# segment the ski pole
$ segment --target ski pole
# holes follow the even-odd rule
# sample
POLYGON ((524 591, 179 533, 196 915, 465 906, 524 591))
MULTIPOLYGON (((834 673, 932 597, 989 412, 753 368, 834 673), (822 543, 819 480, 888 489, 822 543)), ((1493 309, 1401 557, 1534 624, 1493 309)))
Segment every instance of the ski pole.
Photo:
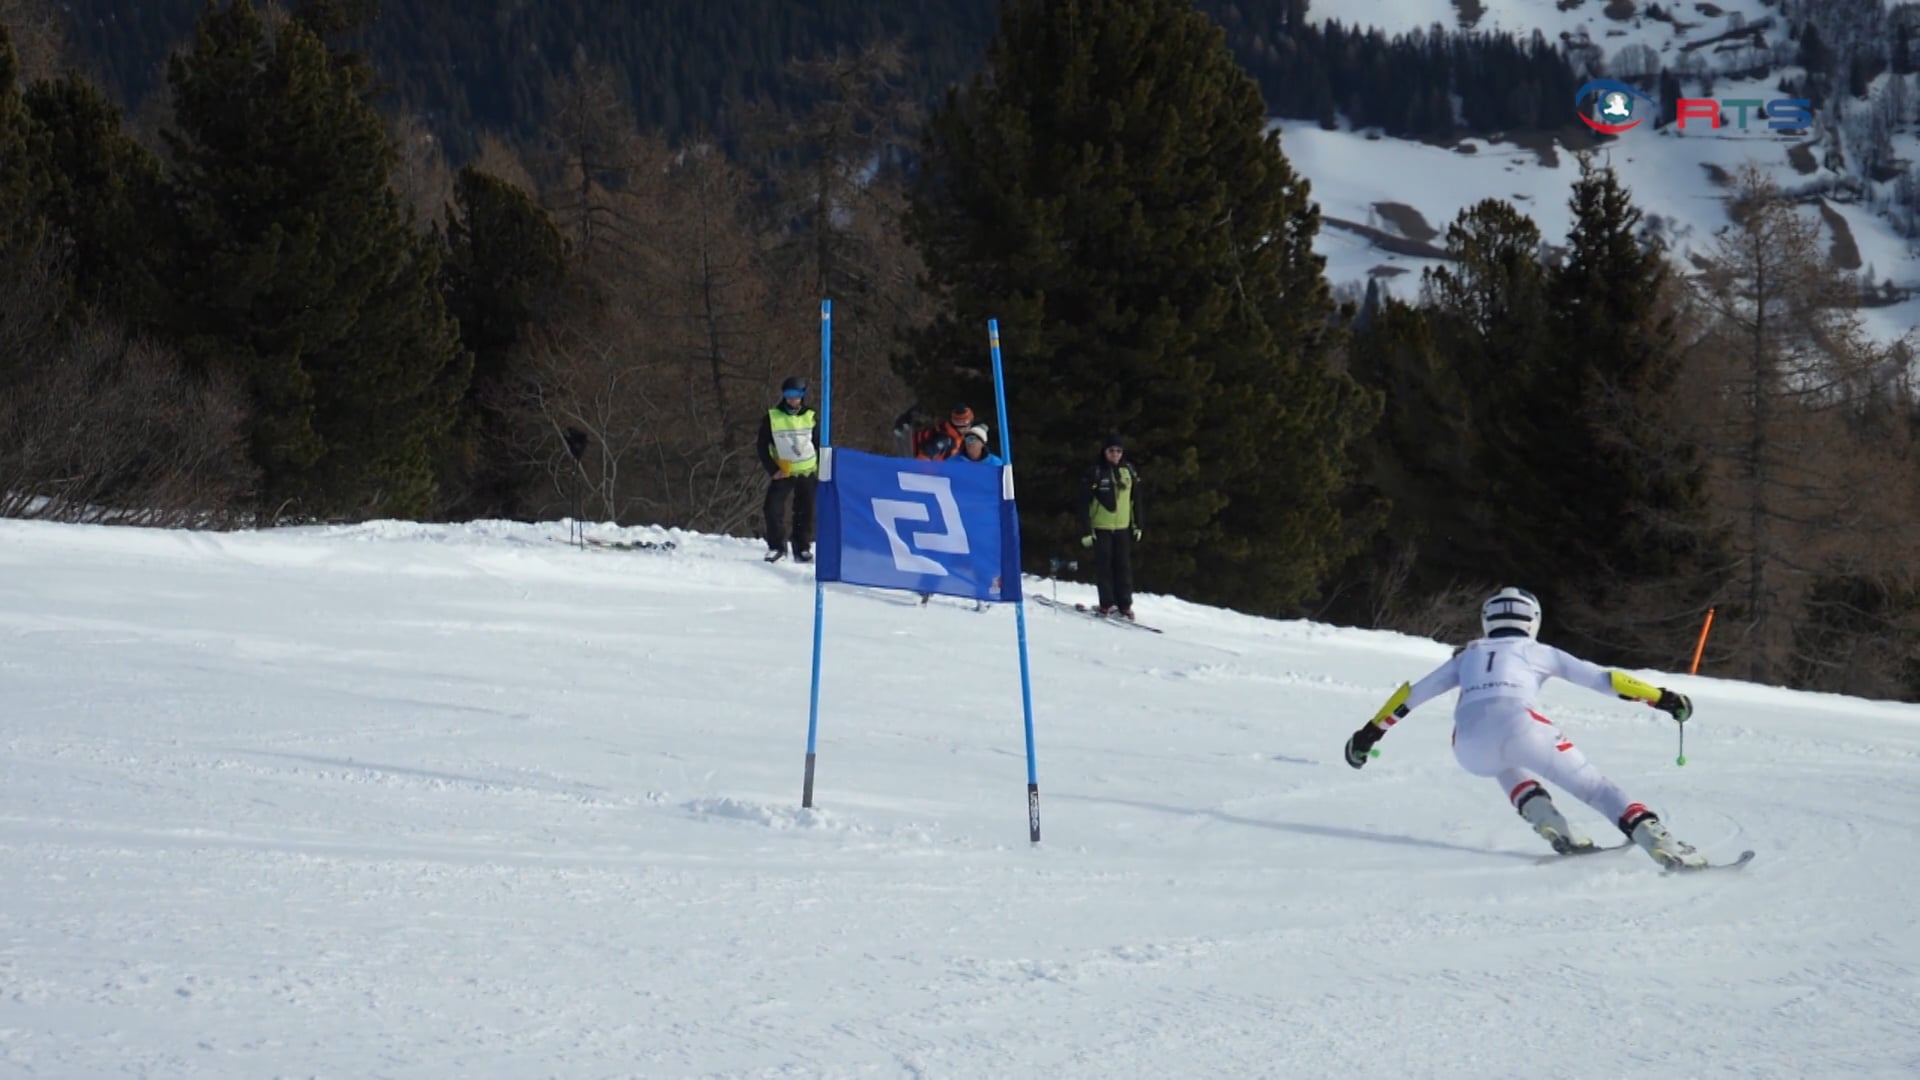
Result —
POLYGON ((1676 766, 1684 766, 1686 763, 1686 758, 1684 750, 1684 744, 1685 722, 1678 723, 1679 733, 1678 737, 1679 743, 1679 747, 1676 759, 1676 766))

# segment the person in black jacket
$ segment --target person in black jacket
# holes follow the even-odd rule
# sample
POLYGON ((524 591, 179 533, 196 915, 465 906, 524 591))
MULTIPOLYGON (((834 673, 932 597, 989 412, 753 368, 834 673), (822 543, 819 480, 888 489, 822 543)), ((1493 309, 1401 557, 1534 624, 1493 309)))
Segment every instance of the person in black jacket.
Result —
POLYGON ((1081 489, 1077 509, 1083 533, 1081 545, 1093 550, 1098 596, 1098 614, 1105 615, 1117 614, 1130 620, 1134 618, 1131 561, 1132 545, 1141 538, 1139 491, 1139 475, 1132 465, 1124 462, 1124 443, 1118 434, 1108 436, 1094 465, 1088 470, 1081 489))
POLYGON ((796 376, 783 381, 781 402, 764 415, 759 430, 758 456, 770 479, 764 505, 768 562, 778 561, 786 554, 788 539, 785 519, 788 503, 792 504, 791 550, 797 562, 811 562, 818 464, 814 435, 817 416, 804 402, 807 387, 804 380, 796 376))

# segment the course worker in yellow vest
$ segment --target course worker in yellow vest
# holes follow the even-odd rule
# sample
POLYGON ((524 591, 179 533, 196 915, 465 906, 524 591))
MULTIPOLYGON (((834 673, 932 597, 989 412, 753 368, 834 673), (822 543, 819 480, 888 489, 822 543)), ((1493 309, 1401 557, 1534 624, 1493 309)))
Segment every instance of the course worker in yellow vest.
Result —
POLYGON ((1118 434, 1108 435, 1095 462, 1085 476, 1076 508, 1083 534, 1081 544, 1093 552, 1098 596, 1097 614, 1134 619, 1131 559, 1133 544, 1141 538, 1139 476, 1133 465, 1123 462, 1124 442, 1118 434))
POLYGON ((792 556, 801 563, 812 562, 818 459, 815 441, 816 413, 804 403, 807 390, 805 379, 792 375, 782 383, 780 404, 770 409, 761 423, 758 446, 759 458, 770 479, 764 505, 768 562, 778 561, 787 554, 790 540, 792 556), (789 533, 786 520, 789 504, 792 510, 792 525, 789 533))

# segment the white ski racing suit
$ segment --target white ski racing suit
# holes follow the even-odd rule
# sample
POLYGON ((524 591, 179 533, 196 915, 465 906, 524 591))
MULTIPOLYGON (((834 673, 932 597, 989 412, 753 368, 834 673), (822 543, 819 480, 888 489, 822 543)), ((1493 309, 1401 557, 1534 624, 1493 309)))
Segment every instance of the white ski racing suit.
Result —
POLYGON ((1538 693, 1548 678, 1557 678, 1602 693, 1652 701, 1660 691, 1624 673, 1614 672, 1526 636, 1479 638, 1408 688, 1402 701, 1390 701, 1377 722, 1387 728, 1408 712, 1450 690, 1460 690, 1454 711, 1453 752, 1459 764, 1474 775, 1496 779, 1515 803, 1542 779, 1554 784, 1617 824, 1631 810, 1644 810, 1587 760, 1582 752, 1537 707, 1538 693))

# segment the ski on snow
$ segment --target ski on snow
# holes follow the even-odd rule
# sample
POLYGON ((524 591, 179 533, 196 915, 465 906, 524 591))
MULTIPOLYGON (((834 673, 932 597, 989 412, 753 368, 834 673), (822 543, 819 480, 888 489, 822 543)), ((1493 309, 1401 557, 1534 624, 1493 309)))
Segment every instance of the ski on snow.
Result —
POLYGON ((1664 872, 1670 874, 1686 874, 1697 873, 1710 870, 1729 870, 1742 868, 1752 861, 1756 853, 1752 850, 1744 850, 1735 859, 1725 862, 1711 862, 1703 866, 1691 867, 1679 867, 1669 868, 1664 872))
MULTIPOLYGON (((1538 864, 1544 864, 1574 860, 1583 856, 1622 851, 1638 847, 1631 840, 1618 844, 1577 849, 1570 852, 1540 856, 1534 861, 1538 864)), ((1711 870, 1738 869, 1747 865, 1755 856, 1755 850, 1745 850, 1733 860, 1724 862, 1711 862, 1703 866, 1691 867, 1684 866, 1663 868, 1663 874, 1685 874, 1711 870)))
POLYGON ((1031 597, 1035 602, 1057 610, 1076 613, 1096 621, 1118 626, 1124 626, 1157 634, 1163 633, 1162 629, 1118 616, 1104 616, 1088 605, 1076 603, 1070 604, 1042 596, 1031 597))
MULTIPOLYGON (((585 538, 584 546, 606 550, 631 551, 658 551, 665 552, 675 550, 677 545, 671 540, 657 542, 649 540, 619 541, 585 538)), ((572 546, 582 546, 571 538, 549 537, 550 540, 572 546)))
POLYGON ((1562 853, 1556 853, 1540 856, 1535 860, 1539 865, 1573 860, 1585 856, 1625 850, 1636 846, 1631 840, 1619 844, 1604 846, 1589 846, 1562 853))

